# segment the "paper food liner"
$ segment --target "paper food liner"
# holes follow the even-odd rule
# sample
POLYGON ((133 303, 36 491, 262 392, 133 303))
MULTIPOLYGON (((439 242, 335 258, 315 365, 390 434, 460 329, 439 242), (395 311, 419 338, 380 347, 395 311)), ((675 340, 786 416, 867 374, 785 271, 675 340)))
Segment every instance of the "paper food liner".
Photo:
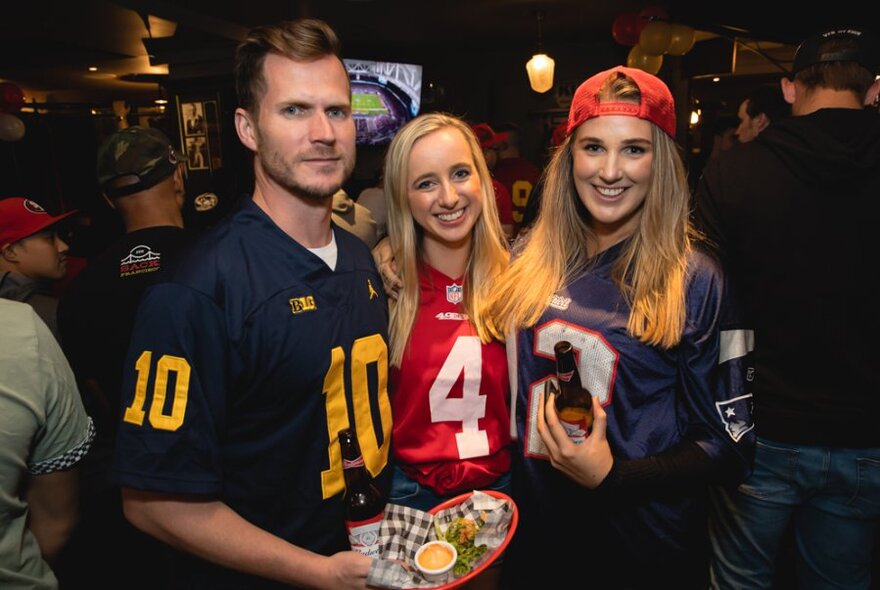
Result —
POLYGON ((513 514, 513 507, 508 500, 494 497, 477 490, 463 502, 432 515, 426 512, 395 504, 387 504, 378 539, 382 547, 380 558, 373 561, 367 580, 369 586, 392 589, 413 588, 433 588, 456 580, 451 570, 445 579, 426 581, 414 564, 415 554, 421 545, 428 541, 437 540, 434 524, 435 518, 443 531, 456 518, 471 518, 477 521, 484 513, 486 519, 475 538, 475 545, 487 544, 487 549, 473 565, 473 570, 487 560, 494 558, 495 551, 503 542, 507 534, 513 514))

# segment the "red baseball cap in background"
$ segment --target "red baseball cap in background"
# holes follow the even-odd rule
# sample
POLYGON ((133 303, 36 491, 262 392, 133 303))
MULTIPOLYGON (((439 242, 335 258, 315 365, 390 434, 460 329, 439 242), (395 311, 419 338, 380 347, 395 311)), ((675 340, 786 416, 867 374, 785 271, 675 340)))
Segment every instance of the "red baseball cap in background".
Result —
POLYGON ((496 145, 509 139, 510 133, 506 132, 496 133, 488 123, 478 123, 470 125, 482 149, 488 149, 496 145))
POLYGON ((30 199, 15 197, 0 200, 0 248, 4 248, 8 245, 23 239, 41 231, 53 225, 78 212, 74 210, 55 216, 50 215, 43 207, 30 199))

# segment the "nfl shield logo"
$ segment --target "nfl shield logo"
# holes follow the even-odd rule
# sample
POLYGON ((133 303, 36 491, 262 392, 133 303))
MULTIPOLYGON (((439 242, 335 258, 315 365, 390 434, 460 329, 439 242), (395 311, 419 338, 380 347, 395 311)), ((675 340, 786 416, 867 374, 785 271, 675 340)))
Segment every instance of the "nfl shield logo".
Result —
POLYGON ((446 286, 446 295, 447 301, 453 304, 457 304, 461 302, 463 298, 463 288, 459 285, 453 284, 446 286))

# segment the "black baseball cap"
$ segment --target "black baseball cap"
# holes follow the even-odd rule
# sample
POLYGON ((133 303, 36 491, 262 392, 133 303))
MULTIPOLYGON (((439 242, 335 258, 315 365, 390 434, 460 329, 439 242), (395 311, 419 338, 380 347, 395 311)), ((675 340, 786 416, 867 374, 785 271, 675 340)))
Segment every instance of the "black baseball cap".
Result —
POLYGON ((804 41, 797 49, 791 73, 792 77, 804 69, 815 64, 837 62, 856 62, 874 74, 880 72, 880 44, 875 36, 865 31, 851 28, 829 30, 811 37, 804 41), (851 46, 842 50, 822 50, 821 48, 826 42, 835 40, 851 40, 855 42, 851 46))

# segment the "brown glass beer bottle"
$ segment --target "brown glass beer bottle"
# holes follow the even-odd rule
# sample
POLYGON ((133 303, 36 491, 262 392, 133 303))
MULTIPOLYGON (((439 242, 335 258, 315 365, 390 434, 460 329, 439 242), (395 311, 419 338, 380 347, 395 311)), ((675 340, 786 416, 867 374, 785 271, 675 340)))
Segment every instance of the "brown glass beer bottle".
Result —
POLYGON ((590 393, 582 384, 573 348, 570 342, 562 340, 556 343, 554 348, 557 370, 558 392, 555 401, 555 406, 560 422, 572 441, 578 444, 582 443, 589 434, 593 422, 592 397, 590 393))
POLYGON ((373 483, 372 478, 367 470, 353 429, 345 429, 338 433, 342 452, 343 472, 345 483, 345 490, 343 498, 345 524, 352 550, 370 557, 379 557, 381 548, 379 542, 379 532, 386 502, 382 494, 373 483))

